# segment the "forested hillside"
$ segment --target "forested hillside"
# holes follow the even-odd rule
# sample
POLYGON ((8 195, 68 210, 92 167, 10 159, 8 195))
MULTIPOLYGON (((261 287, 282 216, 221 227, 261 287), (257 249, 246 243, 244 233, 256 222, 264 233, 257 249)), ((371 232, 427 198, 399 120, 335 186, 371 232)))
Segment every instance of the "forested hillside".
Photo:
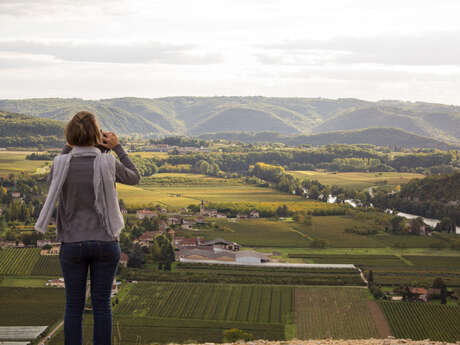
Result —
POLYGON ((18 146, 25 147, 41 145, 54 147, 62 145, 64 144, 63 135, 64 123, 60 121, 39 118, 18 114, 0 111, 0 147, 5 147, 18 146))
POLYGON ((308 145, 318 146, 332 144, 369 144, 377 146, 388 146, 392 148, 398 147, 413 148, 421 147, 426 148, 435 148, 444 150, 453 149, 456 145, 446 143, 442 141, 418 135, 394 128, 369 128, 367 129, 329 132, 310 135, 285 135, 274 132, 247 133, 243 132, 230 132, 210 133, 201 135, 200 138, 205 139, 224 139, 234 141, 239 141, 249 143, 259 143, 263 142, 272 143, 283 143, 291 146, 308 145))
POLYGON ((374 200, 377 205, 381 207, 387 207, 397 209, 401 211, 422 215, 427 217, 436 218, 449 217, 458 225, 460 225, 460 172, 444 175, 435 175, 426 177, 422 179, 412 180, 406 184, 402 185, 400 192, 393 195, 383 195, 379 196, 374 200))
POLYGON ((96 113, 102 128, 124 134, 146 134, 155 137, 169 135, 198 135, 211 132, 245 131, 254 132, 271 131, 287 135, 308 135, 314 133, 372 128, 394 128, 458 145, 460 141, 460 107, 429 103, 392 101, 369 102, 356 99, 291 98, 250 97, 169 97, 156 99, 138 98, 125 98, 94 100, 72 99, 46 99, 0 100, 0 109, 13 112, 59 120, 67 120, 79 110, 88 110, 96 113))

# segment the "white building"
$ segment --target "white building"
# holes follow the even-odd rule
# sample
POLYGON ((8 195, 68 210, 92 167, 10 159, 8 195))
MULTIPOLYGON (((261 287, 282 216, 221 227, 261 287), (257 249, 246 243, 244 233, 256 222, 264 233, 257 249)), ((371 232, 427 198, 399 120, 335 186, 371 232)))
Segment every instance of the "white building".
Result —
POLYGON ((241 264, 258 264, 269 261, 269 257, 264 254, 255 251, 249 250, 245 250, 243 251, 239 251, 235 253, 235 262, 241 264))

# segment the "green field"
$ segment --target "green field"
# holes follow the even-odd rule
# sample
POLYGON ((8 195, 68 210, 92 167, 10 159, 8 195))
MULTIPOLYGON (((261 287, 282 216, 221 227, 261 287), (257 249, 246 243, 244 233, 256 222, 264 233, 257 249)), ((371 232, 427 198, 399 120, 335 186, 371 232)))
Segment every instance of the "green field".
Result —
POLYGON ((393 186, 405 183, 414 178, 423 178, 425 175, 413 173, 391 172, 377 172, 373 173, 359 172, 340 172, 310 171, 288 171, 293 175, 314 180, 317 180, 321 183, 327 185, 337 185, 344 188, 357 188, 362 189, 385 183, 393 186))
POLYGON ((64 313, 65 297, 65 293, 64 289, 52 288, 32 288, 10 287, 0 287, 0 326, 38 326, 51 325, 63 318, 64 313))
POLYGON ((42 172, 45 170, 41 169, 46 166, 46 161, 42 161, 26 160, 25 157, 34 151, 0 151, 0 175, 6 176, 11 173, 29 172, 28 173, 42 172))
POLYGON ((145 282, 140 282, 136 284, 130 284, 123 288, 119 296, 120 301, 114 311, 119 314, 146 317, 164 318, 230 321, 264 323, 285 323, 293 309, 293 292, 292 287, 249 285, 186 284, 156 284, 145 282))
POLYGON ((379 334, 377 328, 376 323, 370 311, 369 306, 370 295, 367 289, 338 287, 295 287, 295 321, 298 339, 321 339, 325 338, 348 339, 379 338, 379 334))
POLYGON ((55 276, 62 275, 59 261, 57 256, 40 256, 40 248, 6 248, 0 251, 0 275, 17 275, 21 276, 34 275, 55 276))
MULTIPOLYGON (((293 287, 233 285, 213 284, 169 284, 142 282, 135 284, 124 284, 118 295, 119 303, 113 308, 114 326, 114 336, 118 338, 118 325, 122 341, 125 345, 138 344, 139 336, 143 344, 158 342, 164 343, 173 342, 183 342, 192 340, 204 342, 222 342, 224 329, 239 328, 251 333, 257 339, 285 340, 285 331, 286 323, 292 322, 293 302, 293 287)), ((92 331, 92 317, 86 313, 84 322, 85 328, 85 343, 91 339, 92 331)), ((61 330, 50 344, 63 344, 63 334, 61 330)))
POLYGON ((132 186, 117 184, 118 198, 122 198, 129 207, 141 207, 149 205, 163 204, 172 208, 178 208, 185 207, 191 204, 198 204, 202 200, 219 203, 251 203, 256 206, 269 207, 269 206, 276 207, 280 204, 286 203, 290 208, 305 209, 328 208, 333 206, 305 199, 298 196, 282 193, 273 189, 248 185, 236 179, 230 179, 218 178, 197 174, 162 173, 149 177, 144 177, 138 186, 132 186))
POLYGON ((394 336, 398 338, 409 338, 417 340, 429 339, 439 341, 445 341, 454 342, 460 340, 460 307, 455 306, 439 305, 428 303, 394 302, 390 302, 380 301, 379 304, 387 319, 394 336))
POLYGON ((364 236, 345 232, 346 228, 354 226, 374 226, 371 222, 364 219, 362 220, 347 216, 312 216, 312 225, 309 226, 290 221, 281 221, 266 219, 261 219, 239 220, 235 222, 230 222, 226 220, 217 220, 218 229, 206 229, 199 231, 194 231, 193 233, 210 239, 218 237, 221 237, 229 241, 235 241, 247 247, 278 247, 305 248, 310 247, 312 239, 323 239, 327 240, 329 246, 342 248, 351 247, 365 248, 374 247, 385 247, 389 245, 384 241, 389 235, 379 236, 364 236))

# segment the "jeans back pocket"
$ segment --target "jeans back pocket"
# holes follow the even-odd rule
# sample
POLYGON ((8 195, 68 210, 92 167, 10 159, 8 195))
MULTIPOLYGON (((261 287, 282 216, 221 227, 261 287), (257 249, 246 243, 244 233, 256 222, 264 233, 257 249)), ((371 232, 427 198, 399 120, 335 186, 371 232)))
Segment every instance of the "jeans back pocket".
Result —
POLYGON ((100 251, 99 260, 105 262, 116 262, 120 259, 121 251, 120 247, 118 242, 107 242, 105 243, 101 243, 99 247, 100 251))
POLYGON ((81 243, 62 243, 61 246, 59 256, 60 260, 73 263, 78 264, 82 262, 82 247, 81 243))

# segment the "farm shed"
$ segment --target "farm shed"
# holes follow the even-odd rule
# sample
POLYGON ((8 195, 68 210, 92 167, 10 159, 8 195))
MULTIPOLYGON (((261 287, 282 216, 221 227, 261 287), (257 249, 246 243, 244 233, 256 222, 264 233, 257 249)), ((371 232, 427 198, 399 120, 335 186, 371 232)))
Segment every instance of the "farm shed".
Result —
POLYGON ((259 253, 255 251, 249 250, 245 251, 240 251, 235 254, 236 261, 237 263, 246 264, 256 264, 266 262, 270 261, 269 260, 269 258, 265 254, 259 253))

